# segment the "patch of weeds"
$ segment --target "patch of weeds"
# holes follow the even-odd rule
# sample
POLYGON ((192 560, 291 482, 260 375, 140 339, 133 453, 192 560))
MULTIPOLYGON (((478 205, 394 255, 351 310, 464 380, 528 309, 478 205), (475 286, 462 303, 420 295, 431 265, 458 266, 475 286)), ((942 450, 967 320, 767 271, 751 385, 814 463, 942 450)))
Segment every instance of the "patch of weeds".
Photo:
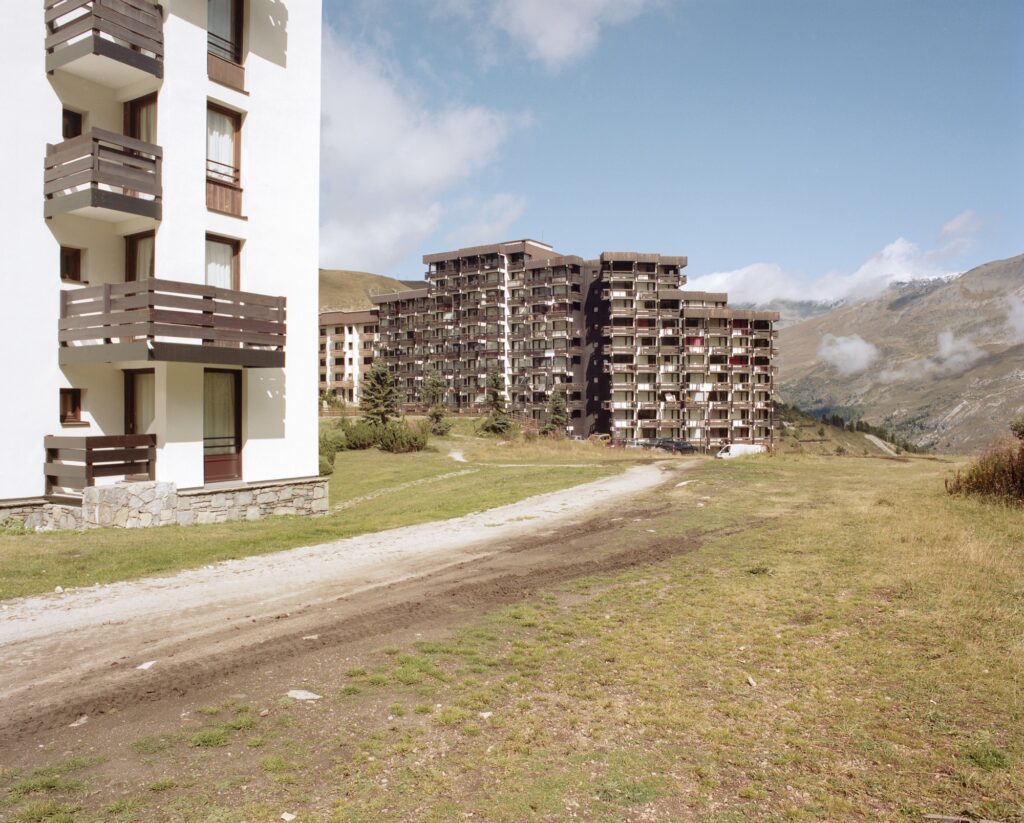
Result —
POLYGON ((32 534, 32 530, 25 526, 23 522, 10 518, 0 519, 0 535, 7 536, 25 535, 32 534))
POLYGON ((12 785, 8 791, 8 795, 14 799, 19 799, 29 795, 56 792, 79 791, 83 784, 79 781, 67 780, 54 770, 43 770, 33 775, 12 785))
POLYGON ((400 704, 392 704, 388 710, 389 714, 395 717, 403 717, 406 712, 404 707, 400 704))
POLYGON ((243 714, 227 722, 227 727, 235 731, 248 730, 254 729, 257 724, 255 719, 251 715, 243 714))
POLYGON ((385 675, 380 673, 376 673, 367 678, 367 683, 372 686, 382 686, 388 684, 388 677, 385 675))
POLYGON ((347 684, 339 690, 340 696, 351 696, 356 695, 361 693, 361 689, 359 687, 352 684, 347 684))
POLYGON ((196 713, 212 717, 220 714, 223 709, 222 706, 207 705, 203 706, 200 706, 195 709, 196 713))
POLYGON ((266 745, 267 739, 263 736, 256 736, 249 738, 246 742, 246 746, 253 748, 260 748, 266 745))
POLYGON ((774 572, 769 566, 763 565, 757 565, 747 569, 747 573, 755 576, 770 575, 774 572))
POLYGON ((414 708, 414 713, 418 715, 427 715, 433 713, 433 707, 427 704, 417 704, 414 708))
POLYGON ((229 743, 228 729, 224 726, 213 726, 198 730, 192 735, 189 742, 192 747, 199 748, 212 748, 225 746, 229 743))
POLYGON ((152 783, 148 786, 148 790, 155 793, 165 792, 177 788, 181 787, 182 784, 177 780, 173 778, 162 778, 152 783))
POLYGON ((346 669, 344 673, 347 677, 361 677, 367 675, 367 670, 362 667, 351 667, 353 668, 346 669))
POLYGON ((605 802, 626 806, 650 803, 660 795, 660 786, 658 782, 653 780, 629 781, 617 779, 604 781, 597 789, 597 797, 605 802))
POLYGON ((138 810, 141 805, 141 800, 137 797, 126 797, 115 801, 106 807, 107 814, 113 814, 117 815, 130 813, 138 810))
POLYGON ((144 755, 160 753, 170 748, 173 743, 172 737, 164 736, 147 736, 137 740, 132 743, 132 748, 136 753, 144 755))
POLYGON ((275 774, 293 770, 295 765, 279 756, 274 755, 263 758, 260 762, 260 767, 262 771, 275 774))
POLYGON ((386 647, 382 649, 383 653, 387 655, 392 656, 399 654, 400 649, 396 647, 386 647))
POLYGON ((422 683, 424 679, 423 673, 417 669, 409 666, 400 666, 395 671, 393 675, 396 681, 404 685, 416 685, 422 683))
POLYGON ((51 801, 32 801, 21 808, 12 819, 18 823, 75 823, 75 813, 79 807, 65 804, 58 804, 51 801))
POLYGON ((993 745, 989 740, 981 740, 965 748, 963 753, 966 760, 984 772, 1008 769, 1010 764, 1009 754, 993 745))
POLYGON ((453 706, 449 706, 438 712, 435 718, 435 722, 439 725, 446 726, 455 726, 461 724, 469 718, 470 713, 464 709, 453 706))

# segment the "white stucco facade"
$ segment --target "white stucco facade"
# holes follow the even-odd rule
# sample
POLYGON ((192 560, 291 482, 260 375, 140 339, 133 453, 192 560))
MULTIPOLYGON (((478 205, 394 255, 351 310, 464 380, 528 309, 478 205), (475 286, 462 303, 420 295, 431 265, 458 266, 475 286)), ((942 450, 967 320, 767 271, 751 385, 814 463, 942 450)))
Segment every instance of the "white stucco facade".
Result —
MULTIPOLYGON (((10 40, 1 58, 6 80, 0 89, 0 104, 8 114, 0 138, 9 173, 0 209, 5 253, 0 257, 2 372, 8 400, 0 406, 0 501, 42 496, 46 490, 44 438, 126 435, 126 370, 153 370, 153 415, 147 432, 156 436, 156 479, 190 489, 209 483, 204 458, 204 375, 207 368, 240 372, 240 478, 246 482, 308 477, 317 474, 317 307, 321 9, 320 0, 244 0, 240 10, 244 91, 209 78, 207 0, 162 0, 163 70, 145 72, 104 54, 92 54, 48 72, 43 2, 11 2, 3 14, 10 40), (109 353, 122 344, 145 339, 125 332, 89 342, 89 354, 72 361, 57 342, 62 293, 126 281, 126 236, 153 231, 153 278, 207 286, 207 236, 212 235, 237 243, 236 293, 283 298, 287 314, 282 363, 247 361, 245 343, 179 338, 174 356, 157 351, 123 360, 109 353), (156 93, 156 145, 162 149, 160 213, 156 216, 107 207, 84 207, 44 216, 44 156, 66 137, 66 110, 81 115, 81 130, 99 129, 123 135, 128 125, 125 103, 156 93), (241 215, 207 208, 208 105, 237 113, 241 215), (81 391, 81 419, 61 421, 61 388, 81 391), (80 283, 61 279, 61 247, 80 251, 80 283)), ((146 199, 146 195, 125 189, 129 198, 146 199)))

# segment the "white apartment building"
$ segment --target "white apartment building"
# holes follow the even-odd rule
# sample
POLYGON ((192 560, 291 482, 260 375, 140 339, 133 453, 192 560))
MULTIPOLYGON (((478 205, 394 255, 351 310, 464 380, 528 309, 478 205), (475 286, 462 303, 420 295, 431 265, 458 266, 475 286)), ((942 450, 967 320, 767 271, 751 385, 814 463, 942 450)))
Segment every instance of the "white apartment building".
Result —
POLYGON ((0 92, 6 125, 0 137, 9 170, 0 216, 3 233, 3 379, 11 395, 1 411, 4 461, 0 477, 0 501, 82 493, 86 487, 148 477, 186 490, 303 478, 317 475, 316 373, 310 366, 317 341, 317 308, 321 9, 317 0, 62 0, 5 3, 4 17, 9 43, 1 59, 6 79, 0 92))
POLYGON ((321 398, 327 393, 349 404, 359 404, 362 398, 361 388, 365 374, 372 368, 375 348, 378 340, 378 313, 374 310, 331 311, 322 311, 319 316, 319 385, 321 398))

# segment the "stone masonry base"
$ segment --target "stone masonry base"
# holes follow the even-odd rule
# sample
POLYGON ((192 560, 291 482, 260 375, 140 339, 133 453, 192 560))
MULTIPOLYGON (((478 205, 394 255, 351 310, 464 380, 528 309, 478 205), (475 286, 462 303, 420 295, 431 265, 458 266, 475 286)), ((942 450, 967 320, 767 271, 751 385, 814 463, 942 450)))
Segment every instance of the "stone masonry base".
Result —
POLYGON ((32 530, 82 529, 106 527, 137 528, 176 524, 182 526, 243 520, 254 520, 277 515, 323 515, 328 511, 327 480, 318 478, 301 479, 219 486, 212 488, 179 490, 172 482, 137 482, 91 487, 86 489, 80 506, 37 499, 0 503, 0 524, 5 520, 17 521, 32 530))

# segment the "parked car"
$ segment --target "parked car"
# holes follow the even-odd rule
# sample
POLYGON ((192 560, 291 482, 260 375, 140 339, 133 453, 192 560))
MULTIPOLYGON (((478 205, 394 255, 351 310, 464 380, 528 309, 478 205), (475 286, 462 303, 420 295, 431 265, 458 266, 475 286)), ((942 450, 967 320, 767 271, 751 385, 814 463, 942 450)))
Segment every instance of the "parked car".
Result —
POLYGON ((639 441, 644 448, 655 448, 674 453, 681 454, 690 454, 698 452, 696 447, 686 441, 669 438, 658 438, 649 440, 639 441))
POLYGON ((721 449, 715 456, 721 459, 727 459, 758 454, 766 452, 766 447, 762 445, 742 444, 729 444, 721 449))

